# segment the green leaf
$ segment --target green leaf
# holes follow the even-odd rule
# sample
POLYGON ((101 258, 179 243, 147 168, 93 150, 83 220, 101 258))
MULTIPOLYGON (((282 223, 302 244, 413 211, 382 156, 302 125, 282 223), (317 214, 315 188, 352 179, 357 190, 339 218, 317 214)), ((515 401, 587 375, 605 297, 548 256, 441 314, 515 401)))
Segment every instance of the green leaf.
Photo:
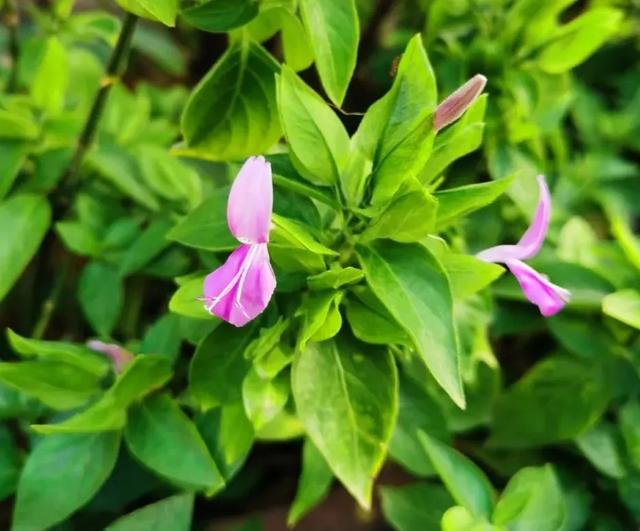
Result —
POLYGON ((436 192, 435 197, 438 202, 437 229, 442 230, 458 219, 474 211, 484 207, 490 204, 506 191, 513 181, 512 177, 495 181, 484 183, 468 185, 457 188, 436 192))
POLYGON ((202 489, 209 493, 213 493, 224 486, 224 481, 196 427, 173 399, 165 394, 150 396, 141 403, 131 408, 124 436, 129 449, 138 460, 157 474, 179 485, 202 489))
POLYGON ((303 446, 302 469, 295 498, 289 510, 287 521, 287 525, 291 527, 295 526, 308 512, 323 501, 328 494, 333 479, 333 475, 323 456, 313 444, 310 439, 305 439, 303 446))
POLYGON ((297 16, 285 10, 281 10, 281 22, 282 26, 281 30, 282 46, 285 63, 296 72, 307 69, 314 62, 314 53, 311 44, 309 34, 297 16))
POLYGON ((98 434, 80 435, 57 435, 41 439, 29 455, 19 480, 13 516, 12 531, 43 531, 64 520, 88 502, 102 485, 110 474, 116 462, 121 434, 112 432, 98 434))
POLYGON ((200 205, 169 231, 166 237, 169 239, 190 247, 214 251, 224 251, 234 249, 238 244, 229 231, 226 218, 227 199, 229 190, 225 188, 216 189, 200 205))
POLYGON ((277 415, 284 407, 288 400, 290 392, 289 373, 283 372, 273 378, 263 378, 255 369, 250 369, 246 375, 242 383, 242 394, 245 410, 256 431, 260 429, 277 415))
POLYGON ((358 282, 364 277, 364 273, 359 269, 351 266, 344 268, 333 264, 330 269, 324 272, 307 278, 307 284, 311 290, 319 291, 329 289, 337 289, 346 285, 358 282))
POLYGON ((272 216, 272 222, 274 226, 271 237, 271 241, 275 244, 284 244, 306 250, 319 255, 330 255, 337 256, 338 253, 319 243, 308 228, 303 224, 294 220, 291 220, 274 213, 272 216))
POLYGON ((418 439, 418 431, 420 430, 440 440, 449 441, 449 436, 446 421, 442 411, 437 403, 416 383, 406 376, 400 378, 399 408, 397 422, 390 442, 389 453, 391 457, 417 476, 427 476, 433 474, 434 470, 422 445, 418 439))
POLYGON ((224 477, 228 482, 237 473, 246 459, 253 445, 254 439, 254 432, 252 422, 247 418, 242 402, 237 402, 213 409, 203 414, 196 416, 196 424, 213 457, 224 477))
POLYGON ((28 358, 34 357, 39 359, 66 363, 77 367, 100 377, 104 376, 109 370, 110 364, 107 358, 103 355, 99 354, 84 346, 61 341, 49 341, 34 339, 30 339, 19 335, 10 329, 7 329, 7 339, 11 347, 16 353, 28 358))
POLYGON ((116 0, 122 8, 136 15, 153 20, 159 21, 166 25, 171 27, 175 26, 175 21, 178 11, 178 0, 116 0))
POLYGON ((640 329, 640 292, 631 289, 628 289, 612 293, 604 297, 602 301, 602 310, 604 314, 609 316, 637 329, 640 329))
POLYGON ((607 7, 601 7, 589 10, 558 29, 553 39, 542 51, 537 59, 538 66, 546 72, 554 74, 565 72, 583 62, 617 31, 623 19, 622 11, 607 7))
POLYGON ((562 490, 551 466, 547 465, 543 467, 529 467, 521 470, 511 478, 496 505, 492 520, 494 524, 501 526, 508 530, 519 531, 556 531, 561 528, 565 517, 565 504, 562 490))
POLYGON ((186 23, 196 28, 204 31, 216 33, 221 32, 225 32, 244 25, 249 22, 259 14, 258 3, 254 0, 237 0, 233 2, 226 0, 209 0, 204 2, 182 10, 181 15, 186 23))
POLYGON ((105 529, 105 531, 190 531, 191 525, 194 496, 190 493, 173 496, 145 506, 121 517, 105 529))
POLYGON ((456 502, 463 506, 476 517, 490 518, 493 507, 493 488, 483 472, 470 460, 455 450, 420 431, 418 437, 447 489, 456 502))
POLYGON ((418 352, 437 381, 459 407, 464 408, 465 402, 459 369, 458 348, 453 321, 453 303, 448 279, 444 270, 432 254, 423 246, 383 242, 367 246, 359 245, 356 249, 369 286, 398 323, 411 338, 418 352))
POLYGON ((166 238, 169 231, 174 224, 172 221, 166 218, 157 218, 151 222, 149 226, 132 242, 122 257, 119 266, 119 273, 122 277, 138 271, 146 265, 168 247, 170 243, 166 238))
POLYGON ((41 361, 29 361, 14 363, 0 363, 0 381, 7 385, 39 400, 46 405, 54 409, 65 410, 80 406, 99 391, 100 378, 94 373, 88 372, 74 365, 58 361, 43 360, 41 361))
POLYGON ((576 438, 576 444, 580 450, 599 472, 607 476, 619 479, 626 475, 626 473, 622 451, 622 441, 619 433, 615 426, 603 420, 576 438))
POLYGON ((22 142, 7 140, 5 141, 0 141, 0 200, 2 200, 11 189, 18 175, 28 151, 27 144, 22 142))
POLYGON ((169 308, 172 313, 194 318, 212 320, 212 316, 206 310, 202 302, 197 299, 203 295, 203 289, 204 277, 198 275, 198 277, 188 280, 179 286, 178 290, 174 293, 169 302, 169 308))
POLYGON ((243 40, 232 45, 197 86, 193 91, 184 109, 181 120, 181 129, 189 148, 209 159, 222 161, 242 158, 267 151, 282 136, 277 113, 274 75, 278 70, 278 63, 258 44, 243 40))
POLYGON ((514 448, 526 448, 563 441, 576 437, 596 422, 606 408, 609 397, 609 390, 603 368, 573 358, 553 357, 544 360, 536 365, 521 379, 499 397, 494 411, 493 430, 490 441, 497 447, 514 448))
POLYGON ((127 410, 132 404, 164 385, 172 376, 171 364, 167 357, 158 355, 138 355, 130 363, 125 366, 123 373, 119 375, 113 386, 97 401, 83 411, 58 424, 33 425, 32 428, 37 432, 46 434, 55 433, 86 433, 107 431, 120 429, 125 426, 127 410))
POLYGON ((101 143, 87 155, 87 163, 102 177, 124 195, 132 199, 142 206, 152 211, 158 211, 160 207, 158 201, 151 191, 144 185, 140 170, 137 165, 133 155, 120 146, 108 143, 101 143))
POLYGON ((636 469, 640 471, 640 403, 636 400, 626 403, 619 411, 619 422, 628 455, 631 462, 636 469))
POLYGON ((332 101, 338 106, 342 104, 348 85, 356 65, 359 35, 359 23, 355 0, 324 0, 320 2, 313 0, 300 0, 300 7, 301 13, 307 31, 310 37, 316 64, 324 90, 332 101))
POLYGON ((73 253, 83 256, 94 257, 99 255, 102 248, 102 244, 99 238, 90 227, 85 224, 78 221, 63 221, 55 224, 55 230, 61 240, 66 248, 73 253))
POLYGON ((115 268, 107 263, 95 261, 86 265, 78 282, 78 298, 85 317, 95 331, 102 337, 110 337, 121 311, 124 297, 124 291, 121 280, 115 268))
POLYGON ((13 493, 16 488, 22 465, 22 460, 17 447, 14 443, 11 433, 4 425, 0 424, 0 501, 13 493))
POLYGON ((504 268, 496 264, 488 263, 478 259, 473 256, 447 252, 442 254, 439 258, 449 277, 452 292, 454 299, 461 299, 474 294, 486 287, 498 278, 505 272, 504 268))
POLYGON ((14 109, 4 109, 0 108, 0 139, 16 139, 33 140, 37 138, 40 133, 40 128, 32 114, 25 112, 18 112, 14 109))
POLYGON ((382 510, 386 518, 397 531, 441 531, 440 522, 446 510, 452 505, 453 501, 447 492, 440 486, 424 483, 414 483, 398 487, 390 487, 386 486, 381 489, 382 501, 382 510))
POLYGON ((163 315, 148 328, 143 338, 139 351, 144 354, 159 354, 167 356, 172 360, 176 359, 179 353, 182 340, 182 334, 180 328, 180 317, 168 313, 163 315))
POLYGON ((14 195, 0 204, 0 227, 12 228, 0 239, 0 300, 2 300, 21 274, 37 251, 49 227, 51 218, 51 210, 46 198, 30 194, 14 195))
POLYGON ((51 115, 59 114, 63 109, 69 76, 69 67, 66 49, 57 37, 49 37, 46 41, 43 55, 39 66, 30 88, 32 99, 35 104, 51 115))
POLYGON ((178 158, 172 155, 164 148, 153 145, 141 145, 136 148, 136 158, 140 168, 142 176, 150 188, 161 197, 169 201, 178 201, 186 205, 188 210, 201 203, 201 181, 197 172, 191 167, 178 158))
POLYGON ((255 328, 255 324, 248 325, 243 328, 236 328, 226 324, 222 324, 208 335, 198 346, 192 359, 189 371, 189 384, 188 391, 200 408, 205 411, 213 407, 242 400, 241 391, 242 382, 248 370, 249 365, 243 354, 250 342, 255 328))
POLYGON ((361 242, 382 238, 386 238, 401 242, 416 242, 426 237, 435 230, 436 211, 439 206, 434 197, 425 190, 421 188, 399 196, 392 201, 373 221, 361 235, 361 242))
POLYGON ((383 350, 374 350, 343 338, 339 338, 336 342, 311 343, 294 358, 292 374, 292 387, 298 414, 310 438, 324 457, 336 476, 364 508, 370 507, 373 480, 382 466, 395 420, 397 407, 397 377, 395 364, 390 354, 383 350))
POLYGON ((290 156, 294 165, 303 177, 317 185, 331 185, 337 183, 347 160, 349 145, 349 137, 343 125, 337 116, 322 99, 295 74, 291 68, 283 66, 278 82, 278 108, 282 125, 291 151, 290 156))
MULTIPOLYGON (((434 136, 432 132, 432 115, 437 103, 437 98, 435 78, 426 53, 422 44, 420 35, 416 35, 409 43, 403 55, 391 90, 368 109, 353 139, 353 150, 372 163, 374 188, 372 203, 378 205, 385 205, 405 181, 415 177, 424 166, 429 155, 434 136)), ((352 183, 351 188, 359 188, 352 183)))
POLYGON ((342 322, 338 308, 342 298, 342 293, 337 291, 321 291, 323 292, 310 293, 296 313, 297 316, 301 316, 303 321, 299 334, 297 349, 304 350, 309 341, 320 341, 328 339, 338 333, 341 326, 342 322))
POLYGON ((387 345, 392 344, 411 345, 411 341, 409 337, 405 332, 393 319, 390 315, 386 315, 375 310, 355 300, 349 300, 346 305, 346 316, 354 335, 362 341, 370 344, 387 345))
POLYGON ((426 164, 419 176, 420 182, 427 184, 433 181, 439 175, 444 172, 451 163, 478 148, 482 142, 484 127, 483 120, 487 104, 487 96, 482 94, 456 123, 437 135, 432 151, 426 164))

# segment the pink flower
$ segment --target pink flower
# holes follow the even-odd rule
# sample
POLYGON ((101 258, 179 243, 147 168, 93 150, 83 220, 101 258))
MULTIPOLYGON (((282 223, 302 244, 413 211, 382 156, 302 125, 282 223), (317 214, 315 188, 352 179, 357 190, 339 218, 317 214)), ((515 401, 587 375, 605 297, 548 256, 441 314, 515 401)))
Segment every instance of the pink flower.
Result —
POLYGON ((112 361, 116 372, 120 373, 129 362, 133 360, 133 355, 128 351, 116 344, 111 344, 103 342, 99 340, 89 340, 86 344, 90 349, 108 356, 112 361))
POLYGON ((547 277, 539 273, 522 261, 536 255, 540 249, 547 234, 551 213, 551 197, 543 175, 537 177, 540 191, 540 197, 534 218, 530 226, 517 244, 513 245, 501 245, 489 248, 477 254, 477 258, 487 262, 503 262, 516 278, 528 300, 537 305, 542 315, 548 317, 558 313, 570 299, 570 292, 550 282, 547 277))
POLYGON ((260 156, 249 158, 243 165, 230 190, 227 211, 227 219, 230 231, 242 244, 230 254, 225 263, 206 277, 204 283, 204 295, 201 299, 205 304, 205 310, 238 327, 242 326, 264 311, 272 296, 276 285, 276 280, 270 262, 267 246, 271 221, 273 197, 271 168, 264 158, 260 156))
POLYGON ((487 78, 481 74, 477 74, 460 87, 444 100, 436 109, 434 117, 434 130, 438 131, 458 119, 476 99, 480 95, 486 84, 487 78))

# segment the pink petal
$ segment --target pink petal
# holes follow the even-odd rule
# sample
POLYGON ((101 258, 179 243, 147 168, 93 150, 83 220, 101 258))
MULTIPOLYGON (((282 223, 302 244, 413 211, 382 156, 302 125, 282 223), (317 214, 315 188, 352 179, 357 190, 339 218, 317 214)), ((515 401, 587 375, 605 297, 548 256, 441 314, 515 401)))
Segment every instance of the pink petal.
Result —
POLYGON ((570 292, 552 283, 545 277, 526 264, 518 260, 511 259, 506 261, 506 265, 516 278, 524 294, 530 302, 538 306, 540 312, 543 316, 548 317, 556 314, 566 305, 570 298, 570 292))
POLYGON ((204 295, 203 300, 206 308, 209 312, 238 327, 242 326, 259 315, 268 305, 276 286, 276 279, 270 264, 266 243, 253 245, 241 245, 230 255, 225 263, 206 277, 204 283, 204 295))
POLYGON ((116 372, 120 373, 126 364, 133 360, 133 355, 128 351, 116 344, 111 344, 103 342, 99 340, 91 340, 87 342, 87 347, 97 352, 107 355, 112 361, 116 372))
POLYGON ((521 260, 531 258, 537 254, 543 243, 547 233, 549 225, 551 213, 551 197, 543 175, 539 175, 537 179, 539 187, 539 199, 535 215, 531 224, 525 233, 516 245, 503 245, 492 247, 481 252, 476 255, 479 259, 489 262, 505 262, 510 259, 521 260))
POLYGON ((458 119, 476 99, 480 95, 486 84, 487 78, 481 74, 477 74, 460 87, 442 102, 436 109, 434 119, 434 130, 438 131, 458 119))
POLYGON ((261 156, 249 158, 243 165, 234 181, 229 194, 227 209, 227 220, 230 231, 236 239, 243 243, 268 243, 272 211, 273 197, 271 168, 269 163, 261 156))

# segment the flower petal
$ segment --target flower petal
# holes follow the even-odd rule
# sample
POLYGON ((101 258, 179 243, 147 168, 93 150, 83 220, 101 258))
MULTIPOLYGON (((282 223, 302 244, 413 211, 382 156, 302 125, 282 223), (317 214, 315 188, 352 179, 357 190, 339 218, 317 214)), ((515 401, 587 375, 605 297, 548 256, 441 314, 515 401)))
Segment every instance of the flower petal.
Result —
POLYGON ((234 181, 229 194, 227 209, 227 220, 230 231, 241 243, 264 243, 268 242, 271 223, 273 196, 271 166, 262 156, 249 158, 243 165, 234 181))
POLYGON ((540 312, 543 316, 548 317, 556 314, 566 305, 570 298, 570 292, 552 283, 545 277, 526 264, 518 260, 511 259, 506 261, 506 265, 516 278, 524 294, 530 302, 538 306, 540 312))
POLYGON ((125 365, 132 361, 134 356, 128 351, 119 345, 107 343, 99 340, 89 340, 86 344, 88 348, 97 352, 104 354, 109 357, 112 361, 116 372, 119 373, 123 370, 125 365))
POLYGON ((525 233, 516 245, 501 245, 489 248, 477 254, 476 257, 484 261, 491 262, 505 262, 510 259, 521 260, 527 259, 536 255, 540 249, 545 239, 549 227, 551 212, 551 197, 543 175, 539 175, 537 179, 540 191, 537 209, 531 224, 525 233))
POLYGON ((460 87, 444 100, 436 109, 434 117, 434 130, 438 131, 458 119, 476 99, 480 95, 486 84, 487 78, 481 74, 477 74, 460 87))
POLYGON ((264 311, 271 298, 276 286, 276 279, 270 264, 266 243, 253 245, 242 245, 232 253, 224 264, 206 277, 204 284, 204 300, 206 309, 211 313, 236 326, 242 326, 264 311))

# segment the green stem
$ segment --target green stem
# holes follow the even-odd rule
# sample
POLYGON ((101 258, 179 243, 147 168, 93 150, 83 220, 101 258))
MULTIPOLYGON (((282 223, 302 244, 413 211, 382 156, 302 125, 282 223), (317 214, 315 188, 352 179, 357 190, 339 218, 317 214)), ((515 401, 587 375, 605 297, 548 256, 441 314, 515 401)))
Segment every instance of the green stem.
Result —
POLYGON ((94 100, 88 117, 80 136, 68 167, 61 181, 62 199, 69 200, 78 184, 77 173, 87 152, 93 143, 99 122, 104 110, 108 95, 112 86, 117 82, 124 71, 126 66, 126 61, 131 44, 138 17, 132 14, 127 14, 114 49, 111 56, 100 88, 94 100))
POLYGON ((19 14, 14 0, 7 0, 3 20, 8 32, 8 46, 11 63, 7 85, 6 89, 8 93, 14 92, 17 87, 17 67, 19 51, 18 34, 19 18, 19 14))
POLYGON ((41 339, 45 334, 54 311, 63 288, 65 282, 71 259, 70 255, 65 255, 64 261, 55 280, 49 295, 42 304, 38 320, 32 329, 31 337, 35 339, 41 339))

